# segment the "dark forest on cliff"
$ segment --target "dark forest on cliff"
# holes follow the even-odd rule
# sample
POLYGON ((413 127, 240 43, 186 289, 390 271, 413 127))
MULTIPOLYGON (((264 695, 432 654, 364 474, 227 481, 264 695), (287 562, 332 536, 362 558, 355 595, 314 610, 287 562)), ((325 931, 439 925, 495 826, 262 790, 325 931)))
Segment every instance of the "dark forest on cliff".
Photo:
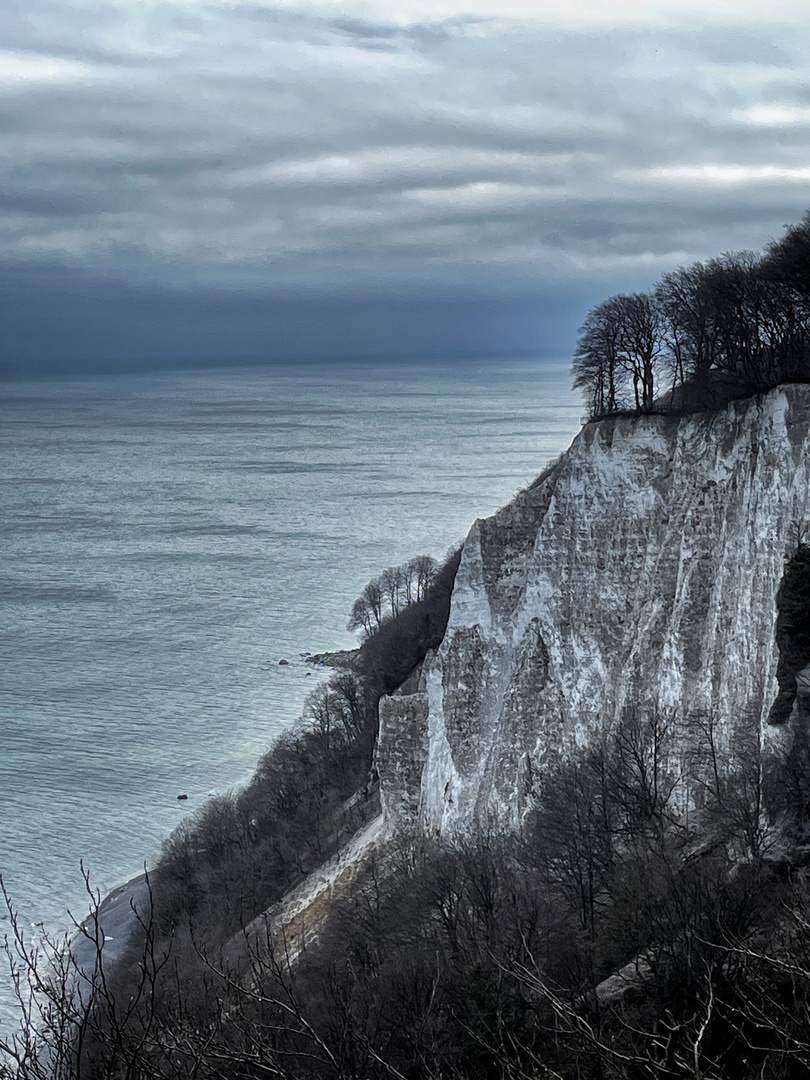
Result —
POLYGON ((573 364, 574 382, 584 392, 591 419, 626 411, 639 414, 660 411, 688 412, 715 407, 734 399, 766 391, 787 381, 806 381, 810 376, 810 213, 799 224, 788 228, 784 237, 770 245, 763 256, 750 252, 730 253, 666 273, 650 292, 615 295, 593 307, 581 327, 573 364))

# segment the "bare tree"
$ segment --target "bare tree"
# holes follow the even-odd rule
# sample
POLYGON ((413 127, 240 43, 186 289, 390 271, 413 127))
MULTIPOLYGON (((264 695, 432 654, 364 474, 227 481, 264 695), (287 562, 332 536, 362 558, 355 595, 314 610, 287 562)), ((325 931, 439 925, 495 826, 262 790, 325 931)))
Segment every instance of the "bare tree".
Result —
POLYGON ((395 617, 399 612, 404 590, 404 579, 403 566, 385 568, 379 578, 380 590, 386 598, 391 616, 395 617))
POLYGON ((575 387, 581 389, 584 393, 591 417, 598 418, 614 412, 621 407, 624 373, 621 367, 622 317, 619 297, 613 297, 592 308, 580 329, 572 366, 575 387))
POLYGON ((698 262, 664 275, 655 290, 655 298, 668 326, 668 340, 674 377, 677 385, 684 386, 690 381, 694 384, 696 392, 704 402, 710 396, 711 374, 719 352, 719 338, 717 322, 717 298, 711 271, 703 264, 698 262))
POLYGON ((609 886, 615 863, 615 831, 613 799, 610 789, 610 770, 605 746, 598 746, 580 757, 559 764, 545 775, 538 809, 532 818, 532 836, 550 879, 572 900, 582 929, 592 941, 596 937, 598 909, 607 902, 609 886))
POLYGON ((646 292, 629 295, 622 295, 615 298, 620 324, 620 344, 619 361, 632 381, 635 408, 638 413, 652 411, 657 394, 657 374, 658 360, 664 346, 664 329, 660 311, 652 295, 646 292))
POLYGON ((788 226, 785 234, 781 239, 770 244, 766 250, 765 262, 768 274, 787 288, 796 300, 804 304, 810 304, 810 212, 808 212, 798 224, 788 226))
POLYGON ((436 579, 439 569, 439 564, 431 555, 417 555, 407 565, 415 585, 415 602, 420 602, 426 598, 428 590, 436 579))
POLYGON ((386 620, 395 619, 407 607, 425 600, 430 586, 436 579, 439 569, 438 563, 430 555, 420 555, 399 566, 386 568, 381 574, 366 585, 361 595, 354 603, 348 625, 349 630, 363 629, 367 638, 377 632, 386 620))

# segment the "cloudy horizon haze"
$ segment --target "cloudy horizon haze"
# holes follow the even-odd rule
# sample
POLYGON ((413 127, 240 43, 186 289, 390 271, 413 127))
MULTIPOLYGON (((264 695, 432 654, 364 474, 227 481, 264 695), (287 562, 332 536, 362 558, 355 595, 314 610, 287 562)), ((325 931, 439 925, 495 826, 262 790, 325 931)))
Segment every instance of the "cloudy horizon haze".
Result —
POLYGON ((0 136, 3 202, 0 287, 3 298, 0 374, 350 355, 517 353, 566 356, 590 304, 615 292, 648 288, 663 271, 728 250, 761 249, 810 208, 810 26, 798 3, 611 4, 479 0, 306 2, 156 0, 11 0, 0 16, 0 136))

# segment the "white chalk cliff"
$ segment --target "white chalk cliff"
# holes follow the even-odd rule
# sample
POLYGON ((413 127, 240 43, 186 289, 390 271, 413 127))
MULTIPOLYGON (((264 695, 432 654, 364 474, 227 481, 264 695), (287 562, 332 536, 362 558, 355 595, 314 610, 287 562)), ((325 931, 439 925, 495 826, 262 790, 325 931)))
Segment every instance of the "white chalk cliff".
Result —
POLYGON ((790 385, 711 414, 614 419, 587 425, 551 471, 491 518, 476 522, 465 542, 444 640, 417 676, 382 704, 378 759, 383 808, 390 829, 418 820, 426 830, 447 835, 481 824, 505 828, 517 823, 545 766, 608 729, 631 703, 667 711, 686 749, 690 716, 713 715, 725 755, 733 758, 736 733, 745 728, 759 739, 764 760, 786 761, 796 736, 797 710, 781 725, 767 722, 777 692, 776 595, 799 527, 810 524, 810 386, 790 385))

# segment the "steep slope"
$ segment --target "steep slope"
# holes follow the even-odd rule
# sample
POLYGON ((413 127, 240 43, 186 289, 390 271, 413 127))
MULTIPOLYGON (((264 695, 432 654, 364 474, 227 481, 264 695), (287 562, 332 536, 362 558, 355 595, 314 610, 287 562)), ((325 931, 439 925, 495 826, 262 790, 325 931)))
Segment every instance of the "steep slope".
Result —
POLYGON ((663 714, 676 734, 671 753, 688 754, 694 718, 711 718, 725 762, 733 764, 740 734, 760 740, 763 761, 778 769, 796 750, 798 708, 781 725, 767 722, 777 693, 776 596, 798 532, 810 519, 810 386, 790 385, 711 414, 617 418, 586 426, 551 473, 490 519, 476 521, 464 545, 445 639, 417 679, 383 704, 378 759, 383 805, 390 827, 399 827, 417 814, 424 828, 448 835, 482 825, 501 828, 516 824, 545 768, 558 757, 587 744, 634 708, 663 714))

